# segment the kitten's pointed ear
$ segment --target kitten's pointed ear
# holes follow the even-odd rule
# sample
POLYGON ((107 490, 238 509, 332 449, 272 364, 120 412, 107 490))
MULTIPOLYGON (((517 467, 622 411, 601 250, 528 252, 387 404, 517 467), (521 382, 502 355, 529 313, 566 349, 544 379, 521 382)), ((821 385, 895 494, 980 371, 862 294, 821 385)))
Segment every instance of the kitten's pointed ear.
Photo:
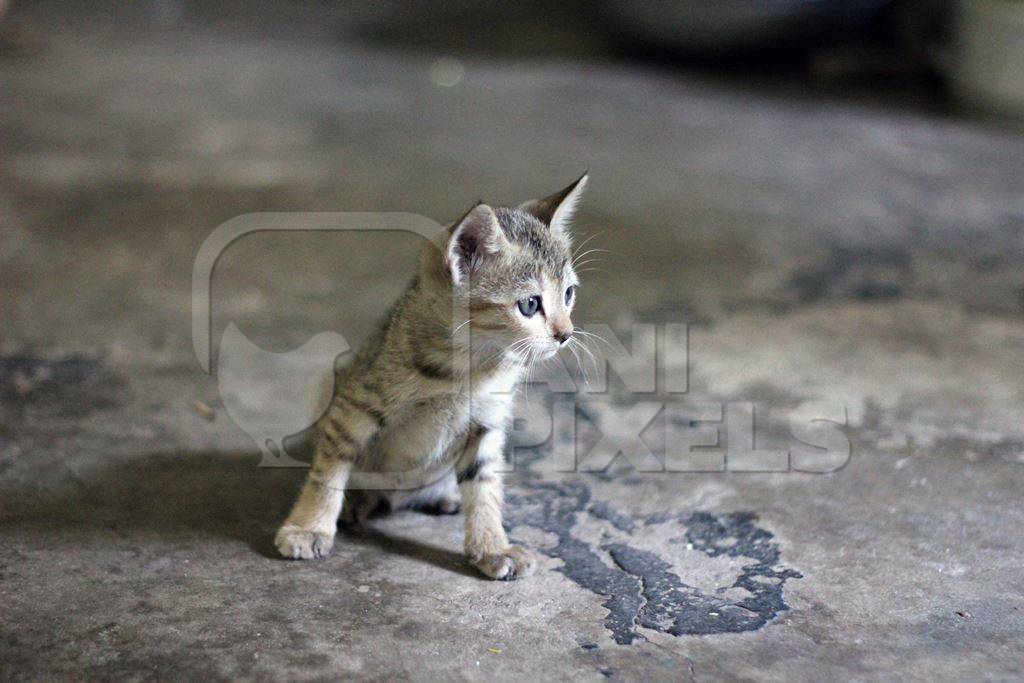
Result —
POLYGON ((471 269, 483 263, 500 252, 508 244, 494 210, 486 204, 478 203, 458 221, 451 228, 444 251, 445 263, 453 281, 456 285, 464 283, 471 269))
POLYGON ((564 231, 568 228, 568 224, 576 210, 583 191, 587 184, 589 176, 586 171, 580 178, 561 191, 542 199, 531 200, 520 205, 519 209, 532 215, 555 230, 564 231))

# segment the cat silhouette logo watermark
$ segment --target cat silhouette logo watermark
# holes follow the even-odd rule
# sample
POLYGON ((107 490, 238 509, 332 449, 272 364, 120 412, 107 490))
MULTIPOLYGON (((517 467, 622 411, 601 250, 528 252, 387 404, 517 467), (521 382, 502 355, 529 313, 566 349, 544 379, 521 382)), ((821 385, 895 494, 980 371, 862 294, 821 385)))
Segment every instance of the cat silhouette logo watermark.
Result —
MULTIPOLYGON (((551 446, 550 466, 559 471, 601 472, 622 461, 642 472, 834 472, 850 461, 850 443, 844 429, 848 424, 846 407, 825 401, 785 407, 785 414, 772 416, 787 428, 766 430, 774 445, 763 446, 758 428, 762 410, 749 401, 697 402, 690 398, 689 329, 685 323, 633 324, 625 341, 610 324, 578 324, 566 350, 535 366, 515 407, 510 433, 512 449, 551 446)), ((310 467, 286 451, 285 440, 305 432, 324 415, 334 397, 334 369, 355 351, 340 331, 321 331, 290 352, 271 352, 252 342, 233 319, 227 322, 216 346, 212 332, 212 281, 219 257, 238 239, 256 233, 277 233, 348 232, 411 235, 438 249, 446 228, 430 218, 410 213, 245 213, 217 227, 202 244, 194 262, 192 282, 192 338, 195 355, 204 372, 216 374, 221 403, 228 416, 259 447, 262 467, 310 467)), ((400 472, 352 471, 346 488, 392 490, 417 489, 450 473, 453 461, 425 459, 419 466, 400 472)), ((453 347, 474 348, 467 340, 474 333, 468 301, 452 296, 453 347)), ((468 362, 453 353, 451 365, 470 377, 468 362)), ((485 391, 506 394, 516 391, 516 381, 506 386, 494 385, 485 391)), ((470 387, 471 401, 480 398, 470 387)), ((514 457, 505 470, 516 466, 514 457)))
POLYGON ((333 331, 320 332, 295 350, 279 353, 268 351, 251 342, 233 321, 229 322, 220 340, 214 364, 212 287, 214 270, 219 259, 229 247, 243 237, 257 233, 286 232, 379 232, 411 234, 433 244, 443 227, 429 218, 411 213, 349 212, 246 213, 221 224, 203 241, 194 262, 192 280, 192 337, 194 353, 202 369, 209 374, 216 370, 220 397, 225 410, 234 423, 255 441, 262 455, 260 467, 309 467, 309 463, 294 458, 284 449, 285 438, 299 434, 311 427, 328 407, 333 392, 315 389, 333 376, 336 360, 353 349, 343 335, 333 331))

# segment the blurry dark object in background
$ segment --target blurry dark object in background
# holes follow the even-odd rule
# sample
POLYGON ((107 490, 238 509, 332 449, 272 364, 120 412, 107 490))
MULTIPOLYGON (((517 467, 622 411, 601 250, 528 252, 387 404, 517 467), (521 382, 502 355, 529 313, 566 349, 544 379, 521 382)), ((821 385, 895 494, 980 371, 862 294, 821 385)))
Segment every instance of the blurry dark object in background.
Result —
POLYGON ((819 86, 845 90, 855 82, 875 91, 900 91, 903 96, 925 93, 935 104, 949 102, 950 90, 966 108, 1024 118, 1024 0, 602 0, 602 17, 619 43, 634 53, 661 60, 722 66, 748 73, 795 66, 819 86))
POLYGON ((890 104, 945 110, 948 100, 943 58, 948 53, 951 0, 697 0, 658 0, 648 3, 631 0, 603 0, 601 7, 605 25, 621 47, 638 57, 663 63, 696 66, 726 78, 781 89, 814 90, 843 98, 884 99, 890 104))
POLYGON ((820 42, 840 34, 848 35, 859 31, 884 8, 893 4, 893 0, 603 0, 604 11, 610 25, 617 29, 624 41, 646 48, 709 55, 725 55, 730 53, 797 48, 820 42))
POLYGON ((0 58, 7 57, 22 57, 34 54, 42 48, 42 41, 34 32, 10 20, 10 13, 12 0, 0 0, 0 58))

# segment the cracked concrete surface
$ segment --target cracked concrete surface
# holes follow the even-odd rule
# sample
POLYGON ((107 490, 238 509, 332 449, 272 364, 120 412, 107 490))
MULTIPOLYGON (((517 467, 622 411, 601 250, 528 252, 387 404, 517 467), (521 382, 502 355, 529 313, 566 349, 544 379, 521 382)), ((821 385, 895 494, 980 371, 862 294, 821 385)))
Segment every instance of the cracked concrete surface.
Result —
MULTIPOLYGON (((600 41, 561 14, 538 30, 521 15, 488 10, 508 31, 484 30, 485 51, 462 15, 389 7, 376 10, 154 3, 129 9, 44 4, 15 8, 14 18, 41 39, 35 51, 0 58, 0 678, 23 679, 500 679, 1008 679, 1020 676, 1024 614, 1020 493, 1024 480, 1024 140, 1015 129, 874 99, 713 79, 673 67, 612 60, 600 41), (565 475, 551 465, 563 432, 541 447, 518 448, 509 493, 510 533, 542 551, 538 575, 513 584, 483 581, 460 557, 462 518, 399 513, 342 535, 328 561, 297 564, 276 559, 270 542, 303 472, 259 467, 256 445, 226 416, 215 377, 202 373, 191 350, 191 264, 203 239, 222 221, 252 211, 411 211, 448 221, 478 198, 509 203, 560 187, 589 165, 593 180, 578 226, 610 255, 585 277, 577 320, 608 324, 627 341, 633 323, 689 323, 689 403, 756 406, 758 448, 790 447, 785 416, 809 400, 838 402, 848 415, 849 463, 829 474, 643 472, 621 456, 609 471, 565 475), (466 71, 454 86, 437 86, 436 59, 456 55, 466 71), (447 21, 462 27, 453 46, 436 29, 447 21)), ((212 310, 215 341, 230 322, 265 350, 288 351, 327 330, 358 344, 403 285, 417 245, 374 236, 252 235, 231 246, 217 264, 212 310)), ((614 377, 608 395, 588 395, 582 437, 592 440, 636 403, 674 397, 629 395, 614 377)), ((659 456, 674 433, 663 419, 644 437, 659 456)), ((554 398, 537 385, 526 406, 543 410, 554 398)), ((544 425, 516 434, 521 445, 546 437, 544 425)), ((253 386, 253 406, 269 406, 274 395, 253 386)))

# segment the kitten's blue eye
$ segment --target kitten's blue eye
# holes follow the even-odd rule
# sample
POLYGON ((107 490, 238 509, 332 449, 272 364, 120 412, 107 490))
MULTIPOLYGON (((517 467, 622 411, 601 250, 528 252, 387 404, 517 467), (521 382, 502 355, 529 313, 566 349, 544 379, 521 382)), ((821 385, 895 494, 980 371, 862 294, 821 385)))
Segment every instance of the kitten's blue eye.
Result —
POLYGON ((567 305, 571 303, 574 298, 576 294, 577 287, 576 285, 572 285, 567 288, 565 295, 565 302, 567 305))
POLYGON ((537 313, 541 306, 541 296, 533 295, 520 300, 517 303, 519 310, 523 316, 530 318, 537 313))

